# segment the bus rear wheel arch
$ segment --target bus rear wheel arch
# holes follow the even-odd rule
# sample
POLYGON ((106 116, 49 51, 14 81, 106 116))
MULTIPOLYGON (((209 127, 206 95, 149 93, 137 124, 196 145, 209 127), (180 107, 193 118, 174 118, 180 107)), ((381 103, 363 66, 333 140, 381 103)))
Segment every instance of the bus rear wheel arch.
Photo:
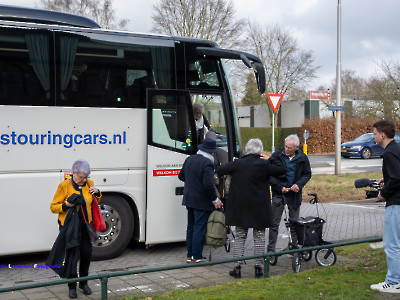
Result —
POLYGON ((134 229, 134 216, 131 207, 123 197, 118 195, 109 195, 105 194, 102 198, 99 204, 101 210, 106 224, 106 229, 98 233, 99 239, 93 244, 92 259, 97 260, 111 259, 121 254, 126 248, 130 241, 131 241, 134 229))

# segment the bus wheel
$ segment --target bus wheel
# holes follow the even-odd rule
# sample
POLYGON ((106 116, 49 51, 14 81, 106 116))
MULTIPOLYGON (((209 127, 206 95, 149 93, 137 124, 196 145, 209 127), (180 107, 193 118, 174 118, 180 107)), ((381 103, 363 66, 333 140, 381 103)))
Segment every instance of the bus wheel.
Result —
POLYGON ((111 259, 121 254, 125 249, 129 243, 132 237, 134 228, 134 217, 131 208, 124 198, 117 196, 104 195, 99 204, 104 219, 106 224, 106 229, 102 231, 98 232, 99 238, 93 245, 92 259, 95 260, 111 259))

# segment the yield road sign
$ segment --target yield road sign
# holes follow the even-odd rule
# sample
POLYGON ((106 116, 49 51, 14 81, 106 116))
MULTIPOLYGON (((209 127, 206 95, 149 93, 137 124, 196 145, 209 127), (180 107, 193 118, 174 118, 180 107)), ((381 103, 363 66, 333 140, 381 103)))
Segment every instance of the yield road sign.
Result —
POLYGON ((278 108, 283 96, 282 94, 266 94, 270 104, 274 113, 276 113, 277 108, 278 108))

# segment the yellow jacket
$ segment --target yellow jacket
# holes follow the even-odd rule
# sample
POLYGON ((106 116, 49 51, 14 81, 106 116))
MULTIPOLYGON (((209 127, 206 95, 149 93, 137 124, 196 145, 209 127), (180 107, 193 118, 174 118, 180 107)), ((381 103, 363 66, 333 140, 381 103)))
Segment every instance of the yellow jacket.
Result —
MULTIPOLYGON (((73 186, 70 178, 60 183, 55 194, 53 199, 50 205, 50 209, 53 213, 57 214, 62 226, 64 223, 65 218, 67 211, 62 211, 62 206, 73 193, 80 195, 80 192, 76 190, 73 186)), ((92 194, 90 194, 88 185, 82 186, 82 192, 86 202, 88 217, 89 218, 88 222, 92 222, 92 194)), ((92 180, 88 180, 89 185, 92 187, 94 184, 92 180)), ((98 202, 102 196, 101 192, 97 198, 98 202)))

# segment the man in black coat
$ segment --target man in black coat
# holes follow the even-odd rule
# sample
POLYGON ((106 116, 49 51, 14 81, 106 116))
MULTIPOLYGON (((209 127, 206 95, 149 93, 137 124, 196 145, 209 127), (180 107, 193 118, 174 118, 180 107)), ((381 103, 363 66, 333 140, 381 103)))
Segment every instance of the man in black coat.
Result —
MULTIPOLYGON (((263 147, 261 140, 257 139, 250 139, 245 147, 246 155, 241 158, 223 165, 217 169, 218 176, 232 175, 225 212, 227 225, 236 226, 235 241, 233 249, 233 257, 240 257, 244 255, 244 246, 249 228, 253 228, 254 250, 255 255, 264 253, 265 245, 265 228, 272 226, 272 216, 270 200, 269 183, 270 176, 276 176, 285 174, 286 170, 284 166, 279 160, 275 160, 262 155, 263 147)), ((255 261, 255 277, 262 277, 263 260, 259 259, 255 261)), ((235 263, 233 271, 228 273, 235 278, 241 277, 241 261, 235 263)))
POLYGON ((400 293, 400 255, 399 251, 400 247, 400 146, 394 139, 396 126, 393 122, 386 120, 381 120, 373 124, 374 139, 376 144, 384 148, 382 171, 384 177, 377 182, 383 186, 378 195, 378 199, 386 202, 383 231, 383 247, 386 254, 388 271, 387 272, 385 281, 380 283, 371 285, 370 288, 381 292, 392 293, 400 293))
MULTIPOLYGON (((289 212, 289 220, 295 220, 299 219, 300 211, 300 207, 302 200, 302 189, 311 178, 312 174, 309 159, 299 148, 299 138, 295 135, 289 135, 285 140, 285 146, 281 148, 272 154, 271 158, 279 160, 286 166, 287 171, 285 175, 275 177, 271 177, 270 181, 272 194, 273 225, 269 230, 269 243, 266 249, 270 252, 275 252, 276 243, 277 239, 279 226, 284 208, 284 205, 287 204, 289 212)), ((294 228, 291 228, 292 247, 296 248, 298 244, 296 234, 294 228)))
POLYGON ((222 203, 217 197, 214 179, 214 159, 213 154, 217 151, 216 140, 206 139, 198 147, 199 151, 194 155, 190 156, 186 159, 180 172, 178 178, 185 183, 182 205, 186 206, 188 213, 188 218, 186 242, 187 248, 187 263, 198 263, 205 261, 202 253, 203 247, 203 243, 207 227, 208 218, 213 209, 221 207, 222 203))

